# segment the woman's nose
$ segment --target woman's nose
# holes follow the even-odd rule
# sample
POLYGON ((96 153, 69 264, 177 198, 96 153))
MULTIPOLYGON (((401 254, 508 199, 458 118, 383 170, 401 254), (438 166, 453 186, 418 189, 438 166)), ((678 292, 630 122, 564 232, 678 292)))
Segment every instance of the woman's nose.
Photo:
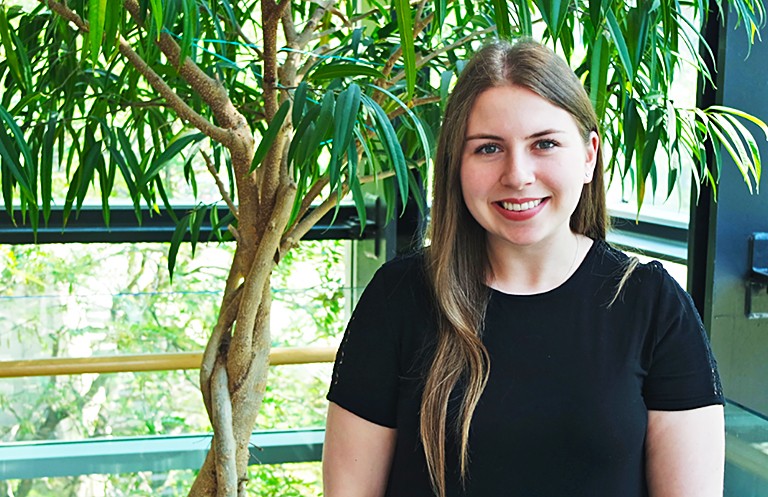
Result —
POLYGON ((521 153, 509 153, 504 162, 504 168, 500 180, 503 185, 514 189, 519 190, 533 183, 535 179, 534 165, 530 158, 521 153))

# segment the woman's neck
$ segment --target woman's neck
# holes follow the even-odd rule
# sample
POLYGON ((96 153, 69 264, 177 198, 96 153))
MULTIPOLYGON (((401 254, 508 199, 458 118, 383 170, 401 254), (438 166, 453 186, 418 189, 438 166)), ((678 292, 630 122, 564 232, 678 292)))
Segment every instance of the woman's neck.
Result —
POLYGON ((524 295, 543 293, 560 286, 577 270, 593 243, 591 239, 583 235, 568 232, 565 236, 543 242, 534 246, 514 246, 510 244, 489 245, 489 256, 492 272, 488 281, 489 286, 504 293, 524 295))

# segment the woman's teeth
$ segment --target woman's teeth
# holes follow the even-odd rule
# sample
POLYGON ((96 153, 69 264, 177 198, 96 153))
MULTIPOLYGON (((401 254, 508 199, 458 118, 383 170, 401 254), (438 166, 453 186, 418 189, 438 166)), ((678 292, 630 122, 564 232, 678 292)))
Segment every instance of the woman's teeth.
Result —
POLYGON ((535 200, 521 203, 501 202, 502 207, 506 210, 519 212, 528 210, 534 208, 539 205, 542 201, 542 199, 535 200))

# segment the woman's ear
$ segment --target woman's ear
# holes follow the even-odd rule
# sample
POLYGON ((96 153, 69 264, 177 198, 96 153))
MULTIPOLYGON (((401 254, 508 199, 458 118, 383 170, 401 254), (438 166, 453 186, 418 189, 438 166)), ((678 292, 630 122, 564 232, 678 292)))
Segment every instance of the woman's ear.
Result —
POLYGON ((584 184, 588 183, 592 180, 597 161, 598 155, 600 152, 600 139, 598 133, 595 131, 591 131, 585 145, 586 149, 584 171, 584 184))

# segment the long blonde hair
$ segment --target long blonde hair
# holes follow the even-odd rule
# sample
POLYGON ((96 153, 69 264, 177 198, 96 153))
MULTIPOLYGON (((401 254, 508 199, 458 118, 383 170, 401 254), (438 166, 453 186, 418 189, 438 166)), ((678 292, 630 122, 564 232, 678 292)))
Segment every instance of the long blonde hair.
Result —
MULTIPOLYGON (((463 70, 448 102, 436 152, 430 230, 431 245, 426 251, 426 265, 437 308, 438 340, 421 403, 420 434, 433 487, 440 497, 445 497, 446 438, 448 434, 448 401, 460 380, 462 397, 458 416, 451 431, 458 441, 460 474, 463 482, 467 475, 469 430, 473 414, 488 379, 490 358, 480 338, 490 293, 485 283, 490 270, 485 232, 468 211, 461 194, 460 171, 466 125, 473 105, 478 95, 489 88, 510 85, 525 87, 572 115, 586 143, 592 131, 598 131, 597 117, 582 84, 567 64, 551 50, 534 41, 525 40, 514 43, 499 42, 486 46, 476 54, 463 70)), ((570 220, 571 230, 598 240, 605 240, 607 226, 602 153, 598 148, 597 161, 592 181, 584 187, 578 204, 570 220)))

